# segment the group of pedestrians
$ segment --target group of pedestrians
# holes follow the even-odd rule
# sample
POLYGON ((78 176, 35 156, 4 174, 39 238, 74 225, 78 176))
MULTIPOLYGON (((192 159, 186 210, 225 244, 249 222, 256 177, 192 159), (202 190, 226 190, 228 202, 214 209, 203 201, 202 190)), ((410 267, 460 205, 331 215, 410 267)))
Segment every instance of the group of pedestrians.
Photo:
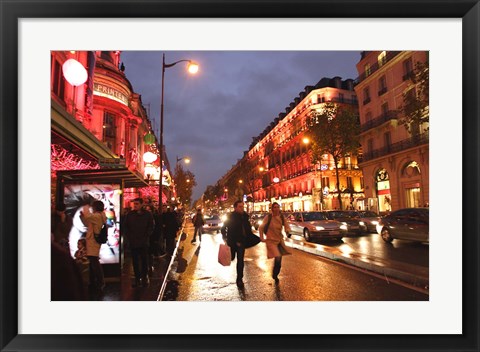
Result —
POLYGON ((137 198, 133 200, 133 209, 127 212, 124 218, 123 225, 124 233, 130 250, 135 279, 131 287, 146 287, 150 284, 149 274, 153 269, 153 260, 155 257, 172 256, 174 252, 177 233, 183 222, 183 216, 178 214, 171 206, 163 205, 161 213, 155 210, 153 206, 149 205, 149 210, 144 206, 142 198, 137 198))
MULTIPOLYGON (((222 227, 221 232, 225 243, 230 247, 232 260, 236 259, 236 283, 238 287, 244 287, 243 280, 245 250, 249 245, 249 235, 253 235, 248 215, 244 210, 244 204, 241 200, 234 202, 234 211, 228 214, 227 218, 222 227)), ((260 240, 266 243, 267 254, 267 258, 274 258, 274 262, 272 276, 276 283, 280 282, 278 276, 280 272, 283 256, 291 254, 285 244, 283 237, 282 229, 284 228, 286 233, 290 232, 289 226, 283 215, 280 211, 280 205, 276 202, 272 203, 271 212, 263 220, 259 228, 260 240)))
POLYGON ((101 228, 105 224, 107 219, 104 211, 104 205, 102 201, 93 201, 91 205, 83 209, 89 209, 86 211, 80 210, 79 217, 86 229, 85 237, 79 239, 77 245, 77 250, 74 255, 75 260, 71 257, 70 250, 69 236, 73 225, 73 220, 71 216, 66 213, 66 206, 62 202, 56 205, 51 218, 52 248, 52 264, 51 266, 52 278, 51 282, 52 300, 84 300, 90 297, 94 299, 102 296, 105 286, 104 275, 102 267, 99 261, 100 249, 101 245, 95 238, 95 234, 100 233, 101 228), (55 263, 61 261, 60 265, 55 263), (64 274, 68 272, 68 276, 64 274))
MULTIPOLYGON (((104 293, 105 285, 104 273, 99 260, 101 244, 95 238, 107 222, 103 201, 93 200, 81 207, 77 213, 86 230, 82 236, 78 239, 77 248, 72 258, 69 240, 71 230, 74 223, 71 215, 67 214, 65 204, 59 203, 52 209, 51 224, 52 250, 52 277, 51 284, 52 300, 74 300, 101 299, 104 293)), ((131 286, 136 287, 149 285, 149 274, 154 268, 153 264, 154 258, 172 256, 174 252, 177 233, 183 222, 183 212, 176 212, 170 205, 164 205, 161 212, 157 211, 151 204, 144 205, 143 198, 135 198, 132 203, 132 208, 122 214, 122 223, 126 246, 130 249, 135 280, 131 286)))

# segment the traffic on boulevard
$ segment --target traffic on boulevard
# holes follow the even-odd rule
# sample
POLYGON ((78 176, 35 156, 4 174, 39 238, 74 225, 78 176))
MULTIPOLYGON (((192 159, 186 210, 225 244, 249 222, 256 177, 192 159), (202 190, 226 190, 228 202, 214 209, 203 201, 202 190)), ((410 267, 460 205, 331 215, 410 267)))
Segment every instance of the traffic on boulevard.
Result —
POLYGON ((271 278, 272 261, 267 259, 266 248, 263 242, 245 251, 245 263, 244 286, 239 288, 235 283, 235 262, 228 266, 219 265, 217 258, 219 247, 223 242, 222 234, 215 231, 205 231, 201 240, 191 243, 190 239, 193 228, 187 224, 184 239, 179 242, 177 258, 168 274, 166 288, 162 300, 171 301, 320 301, 365 301, 379 300, 390 301, 429 300, 428 287, 420 287, 393 277, 387 277, 370 270, 338 260, 332 260, 313 251, 305 248, 305 244, 321 247, 326 253, 329 249, 338 250, 346 255, 375 256, 384 263, 402 263, 411 270, 410 276, 421 276, 425 267, 428 271, 428 245, 399 240, 392 244, 385 242, 378 233, 366 233, 359 236, 344 237, 339 241, 333 241, 308 243, 302 236, 292 235, 286 242, 292 249, 292 255, 286 256, 282 265, 282 271, 277 282, 271 278))

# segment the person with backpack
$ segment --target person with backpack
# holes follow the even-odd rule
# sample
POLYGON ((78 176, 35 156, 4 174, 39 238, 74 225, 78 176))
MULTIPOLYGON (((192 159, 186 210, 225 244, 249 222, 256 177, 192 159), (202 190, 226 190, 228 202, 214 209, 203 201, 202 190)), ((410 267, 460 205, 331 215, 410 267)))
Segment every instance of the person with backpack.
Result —
POLYGON ((95 239, 95 235, 101 233, 102 228, 106 222, 107 218, 104 209, 104 203, 97 200, 92 203, 90 211, 86 214, 82 211, 80 211, 80 219, 87 228, 86 241, 86 254, 89 261, 90 283, 90 287, 93 297, 102 296, 105 286, 103 269, 99 261, 99 257, 101 244, 95 239))
POLYGON ((271 213, 266 216, 259 227, 259 233, 261 241, 266 243, 267 251, 267 258, 274 258, 274 263, 272 277, 276 283, 280 282, 278 276, 281 270, 282 256, 291 254, 285 244, 282 231, 283 227, 286 233, 290 233, 290 228, 288 223, 283 215, 280 211, 280 206, 278 203, 274 202, 271 207, 271 213))
POLYGON ((193 238, 191 241, 192 244, 196 242, 196 237, 198 233, 199 240, 201 243, 201 238, 203 226, 205 223, 201 208, 198 208, 197 211, 192 220, 194 227, 194 231, 193 238))

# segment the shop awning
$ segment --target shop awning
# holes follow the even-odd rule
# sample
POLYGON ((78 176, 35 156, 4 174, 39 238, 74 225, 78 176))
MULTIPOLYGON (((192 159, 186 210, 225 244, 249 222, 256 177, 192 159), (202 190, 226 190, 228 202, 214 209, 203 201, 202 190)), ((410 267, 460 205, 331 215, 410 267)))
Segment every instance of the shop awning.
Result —
POLYGON ((138 188, 148 186, 148 184, 140 173, 131 170, 127 168, 116 168, 108 169, 104 168, 104 169, 77 170, 57 171, 57 178, 63 180, 64 183, 74 184, 74 183, 105 184, 122 184, 122 180, 125 188, 133 187, 138 188))

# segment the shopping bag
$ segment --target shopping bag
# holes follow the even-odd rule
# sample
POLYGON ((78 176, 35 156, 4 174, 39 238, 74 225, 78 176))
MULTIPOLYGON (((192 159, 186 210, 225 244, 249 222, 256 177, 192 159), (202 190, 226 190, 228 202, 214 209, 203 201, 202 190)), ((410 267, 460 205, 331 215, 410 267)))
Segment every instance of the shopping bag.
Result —
POLYGON ((220 244, 219 248, 218 257, 218 261, 221 265, 225 266, 229 266, 231 263, 231 253, 230 248, 229 246, 224 244, 220 244))

